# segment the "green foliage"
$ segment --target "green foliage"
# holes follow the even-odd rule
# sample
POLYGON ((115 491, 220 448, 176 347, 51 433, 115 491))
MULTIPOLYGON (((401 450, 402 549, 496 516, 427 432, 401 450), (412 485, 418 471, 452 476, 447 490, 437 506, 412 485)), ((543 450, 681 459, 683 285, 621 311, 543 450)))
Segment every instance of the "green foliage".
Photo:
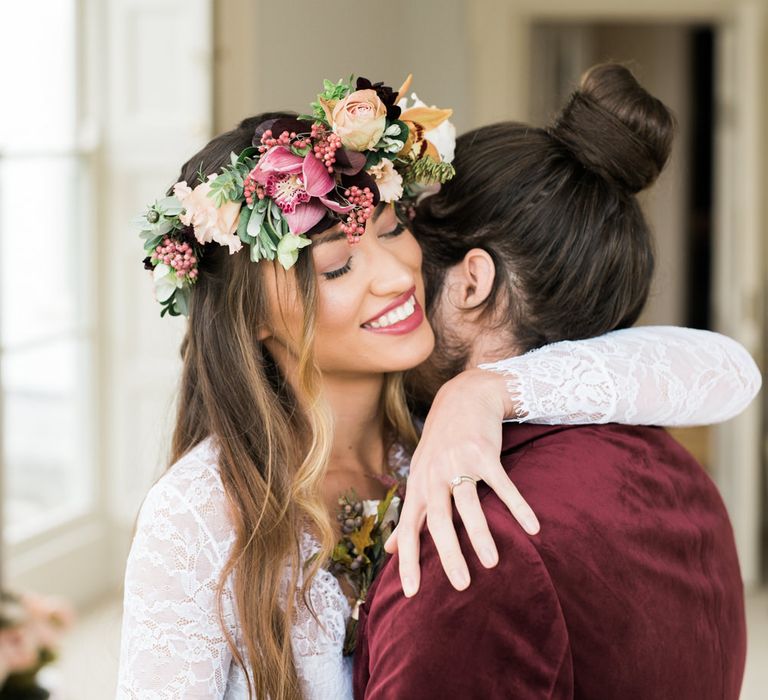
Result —
POLYGON ((180 311, 177 309, 176 302, 176 298, 180 291, 178 288, 165 302, 161 302, 161 311, 160 315, 162 319, 166 314, 174 317, 180 315, 180 311))
POLYGON ((211 189, 209 194, 218 208, 227 202, 240 202, 245 200, 243 191, 245 179, 252 168, 249 165, 249 158, 240 159, 233 153, 231 157, 231 164, 223 169, 210 183, 211 189))
POLYGON ((424 156, 416 161, 405 170, 403 176, 405 184, 420 184, 424 185, 440 183, 441 184, 446 182, 452 178, 455 174, 455 169, 450 163, 435 161, 431 156, 424 156))
POLYGON ((365 164, 363 170, 366 171, 375 166, 379 164, 384 157, 380 151, 373 150, 368 152, 365 164))
POLYGON ((310 118, 316 121, 327 123, 325 112, 320 101, 321 99, 326 101, 339 100, 344 98, 352 92, 352 84, 354 80, 354 75, 350 75, 349 80, 340 79, 336 84, 326 79, 323 84, 324 90, 318 94, 318 98, 315 102, 311 103, 312 111, 310 118))

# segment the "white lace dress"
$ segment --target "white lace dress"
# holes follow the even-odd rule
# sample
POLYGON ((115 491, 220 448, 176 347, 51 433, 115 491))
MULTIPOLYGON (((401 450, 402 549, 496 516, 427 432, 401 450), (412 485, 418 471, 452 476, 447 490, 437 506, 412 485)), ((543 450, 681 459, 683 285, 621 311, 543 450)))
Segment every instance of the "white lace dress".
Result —
MULTIPOLYGON (((125 576, 124 611, 117 698, 144 700, 216 699, 245 700, 248 694, 243 671, 234 663, 219 622, 216 605, 216 585, 234 540, 213 442, 207 439, 171 467, 150 491, 140 513, 125 576)), ((487 367, 509 375, 509 386, 526 420, 547 423, 615 422, 672 425, 712 423, 734 416, 752 400, 761 383, 760 374, 746 351, 734 341, 713 333, 670 328, 645 328, 621 331, 588 341, 559 343, 487 367)), ((313 581, 310 596, 322 626, 302 607, 292 633, 294 657, 306 699, 345 700, 351 698, 351 660, 341 655, 350 606, 334 576, 322 569, 313 581)), ((224 623, 244 656, 230 579, 224 589, 224 623)), ((318 550, 310 535, 302 540, 303 556, 308 559, 318 550)), ((402 453, 393 455, 393 468, 407 469, 402 453)))

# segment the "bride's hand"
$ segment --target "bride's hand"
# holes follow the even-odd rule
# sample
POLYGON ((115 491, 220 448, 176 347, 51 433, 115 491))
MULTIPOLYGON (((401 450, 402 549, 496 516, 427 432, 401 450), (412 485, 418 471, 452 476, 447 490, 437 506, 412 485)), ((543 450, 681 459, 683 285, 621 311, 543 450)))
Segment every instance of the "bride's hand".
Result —
MULTIPOLYGON (((389 553, 399 552, 399 570, 404 593, 410 597, 418 591, 420 581, 419 536, 425 519, 446 573, 453 587, 461 591, 470 584, 468 567, 462 554, 452 520, 451 481, 463 475, 486 483, 494 490, 526 532, 536 534, 539 530, 539 523, 534 513, 507 475, 500 462, 503 418, 514 416, 514 408, 506 386, 507 377, 473 368, 464 372, 448 382, 438 391, 426 420, 420 442, 414 454, 399 524, 385 545, 389 553)), ((475 486, 467 479, 454 487, 453 499, 471 542, 483 566, 491 569, 498 561, 498 553, 482 510, 475 486)))

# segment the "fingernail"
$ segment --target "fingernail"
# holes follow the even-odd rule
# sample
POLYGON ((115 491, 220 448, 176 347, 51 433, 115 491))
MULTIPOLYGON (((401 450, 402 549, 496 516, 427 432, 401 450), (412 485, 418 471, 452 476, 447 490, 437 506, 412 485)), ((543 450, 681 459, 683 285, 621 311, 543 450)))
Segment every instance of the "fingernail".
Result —
POLYGON ((496 550, 492 548, 483 548, 481 551, 481 560, 483 564, 486 568, 490 568, 494 566, 498 563, 498 555, 496 550))
POLYGON ((403 590, 405 597, 413 597, 417 591, 412 579, 405 577, 402 581, 403 590))
POLYGON ((462 570, 454 569, 451 573, 450 578, 454 584, 462 589, 466 588, 470 582, 469 575, 462 570))
POLYGON ((532 515, 528 515, 523 518, 523 524, 524 528, 529 534, 534 535, 538 533, 540 529, 540 525, 536 517, 532 515))

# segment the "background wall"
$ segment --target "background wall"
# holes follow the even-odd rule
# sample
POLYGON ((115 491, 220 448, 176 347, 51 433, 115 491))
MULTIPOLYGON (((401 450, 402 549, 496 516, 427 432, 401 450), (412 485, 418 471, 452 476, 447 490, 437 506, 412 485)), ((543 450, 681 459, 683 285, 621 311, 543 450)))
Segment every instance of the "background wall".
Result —
POLYGON ((414 75, 413 89, 432 104, 454 107, 454 122, 460 132, 470 126, 469 93, 469 47, 466 29, 466 3, 462 0, 391 0, 385 3, 367 1, 354 3, 342 0, 322 2, 322 12, 312 0, 286 0, 280 4, 279 17, 291 18, 300 27, 295 31, 283 26, 265 27, 265 18, 271 23, 275 5, 258 0, 231 0, 215 4, 216 86, 214 115, 217 130, 229 128, 245 116, 270 109, 307 110, 307 97, 317 93, 319 81, 348 76, 351 70, 374 81, 383 80, 396 89, 410 72, 414 75))

